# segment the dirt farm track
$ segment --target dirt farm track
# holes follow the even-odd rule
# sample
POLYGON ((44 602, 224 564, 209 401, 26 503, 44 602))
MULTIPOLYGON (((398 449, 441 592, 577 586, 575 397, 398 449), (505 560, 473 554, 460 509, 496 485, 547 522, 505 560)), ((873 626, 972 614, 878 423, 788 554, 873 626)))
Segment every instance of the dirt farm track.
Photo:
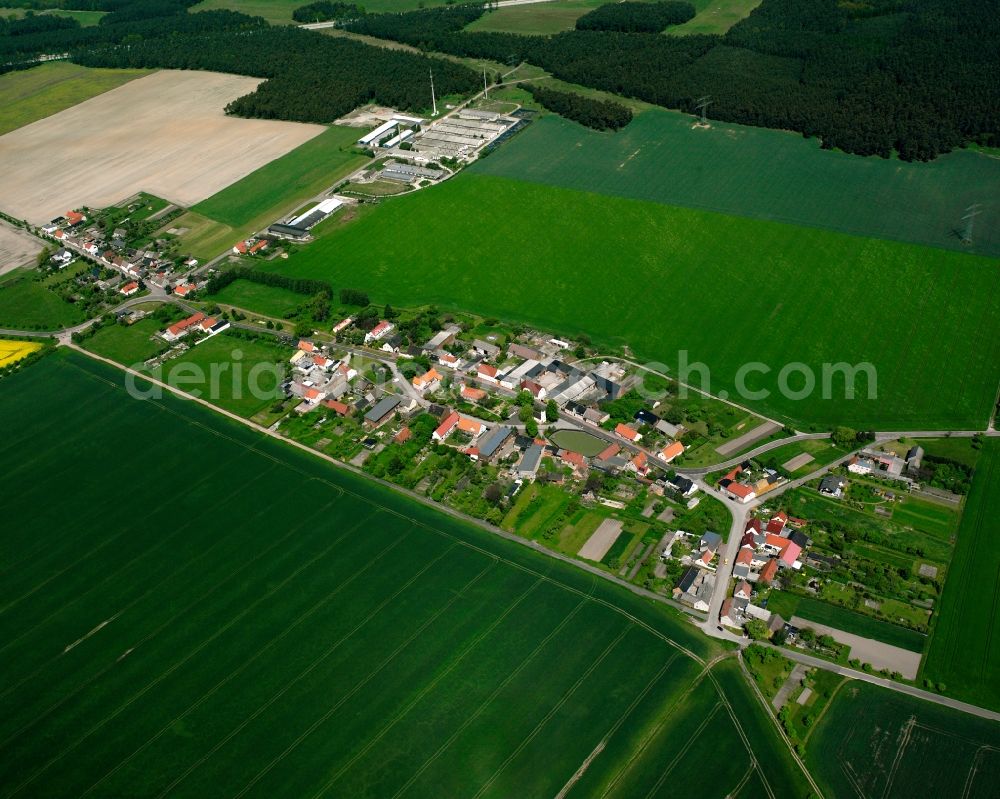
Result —
POLYGON ((146 191, 184 206, 193 205, 322 132, 323 126, 267 120, 251 120, 227 117, 223 109, 232 100, 254 90, 260 79, 198 71, 161 71, 119 87, 0 137, 0 209, 38 225, 65 211, 82 205, 102 207, 115 203, 139 191, 146 191))

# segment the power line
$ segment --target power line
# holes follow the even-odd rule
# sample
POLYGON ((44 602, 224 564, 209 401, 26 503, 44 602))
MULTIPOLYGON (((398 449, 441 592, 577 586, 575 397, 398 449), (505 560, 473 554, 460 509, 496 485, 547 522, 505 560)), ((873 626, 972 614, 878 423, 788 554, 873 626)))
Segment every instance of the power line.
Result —
POLYGON ((965 224, 962 233, 961 238, 962 244, 971 245, 973 242, 973 233, 974 221, 977 216, 982 213, 981 207, 981 203, 974 203, 967 208, 962 220, 965 224))
POLYGON ((709 94, 698 99, 695 107, 700 113, 700 122, 703 126, 708 124, 706 115, 707 107, 712 104, 710 96, 709 94))

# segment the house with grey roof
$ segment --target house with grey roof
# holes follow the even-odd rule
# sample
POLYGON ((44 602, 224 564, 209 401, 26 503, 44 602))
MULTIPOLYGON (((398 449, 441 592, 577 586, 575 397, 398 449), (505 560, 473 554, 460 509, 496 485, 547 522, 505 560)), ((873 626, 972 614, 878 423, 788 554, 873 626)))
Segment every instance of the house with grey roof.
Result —
POLYGON ((397 409, 400 404, 400 398, 396 396, 386 396, 381 399, 371 408, 364 414, 364 426, 369 429, 375 428, 387 421, 397 409))
POLYGON ((525 452, 520 462, 517 467, 518 476, 524 479, 533 478, 537 473, 544 450, 539 444, 532 444, 525 452))

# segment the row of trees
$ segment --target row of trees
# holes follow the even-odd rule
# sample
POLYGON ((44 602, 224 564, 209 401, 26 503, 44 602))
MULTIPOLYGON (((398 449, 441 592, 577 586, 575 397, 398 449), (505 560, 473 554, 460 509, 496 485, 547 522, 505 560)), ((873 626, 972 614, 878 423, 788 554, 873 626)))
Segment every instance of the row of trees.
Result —
POLYGON ((285 289, 299 294, 308 295, 324 294, 329 298, 332 294, 332 289, 328 282, 302 278, 295 278, 278 273, 262 271, 249 268, 237 268, 215 274, 208 281, 205 288, 206 294, 213 295, 218 293, 237 280, 243 280, 267 286, 285 289))
POLYGON ((599 7, 577 19, 575 26, 577 30, 588 30, 659 33, 669 26, 681 24, 693 18, 697 12, 691 3, 678 0, 665 0, 651 3, 641 2, 626 2, 611 3, 599 7))
POLYGON ((861 7, 832 0, 767 0, 723 36, 687 36, 578 30, 547 37, 461 30, 482 13, 481 7, 457 7, 404 14, 371 15, 347 24, 348 29, 460 56, 485 57, 507 63, 529 61, 550 71, 558 78, 691 112, 700 96, 711 95, 710 117, 727 121, 791 130, 823 138, 823 146, 865 155, 889 156, 895 151, 905 160, 926 160, 967 142, 1000 145, 1000 35, 1000 0, 873 0, 861 7))
POLYGON ((343 2, 333 2, 329 0, 320 0, 294 9, 292 16, 293 20, 300 23, 311 23, 335 20, 348 19, 362 16, 366 13, 362 6, 343 2))
POLYGON ((525 89, 544 107, 566 118, 591 128, 602 130, 616 130, 625 126, 632 120, 632 110, 618 102, 593 99, 574 93, 549 89, 537 84, 522 83, 518 86, 525 89))

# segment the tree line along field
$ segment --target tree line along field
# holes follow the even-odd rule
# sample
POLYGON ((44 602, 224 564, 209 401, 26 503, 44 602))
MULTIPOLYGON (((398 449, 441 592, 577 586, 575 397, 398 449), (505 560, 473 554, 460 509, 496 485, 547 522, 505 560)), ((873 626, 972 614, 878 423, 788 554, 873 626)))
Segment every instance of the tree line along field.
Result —
POLYGON ((629 126, 613 134, 595 131, 551 115, 541 119, 472 169, 476 172, 613 195, 836 230, 857 235, 879 237, 995 256, 1000 255, 1000 207, 985 208, 977 219, 973 246, 963 245, 957 232, 967 207, 1000 192, 1000 160, 972 151, 956 151, 928 163, 913 163, 821 150, 818 143, 787 132, 714 122, 709 130, 692 128, 692 116, 655 109, 638 113, 629 126))
MULTIPOLYGON (((551 2, 542 2, 519 6, 510 6, 490 11, 464 28, 468 31, 483 31, 506 32, 524 35, 549 35, 574 29, 577 19, 592 10, 606 4, 608 0, 555 0, 551 2)), ((668 27, 665 32, 671 35, 702 34, 722 34, 759 4, 760 0, 691 0, 698 14, 686 23, 668 27)))
POLYGON ((828 429, 840 423, 875 430, 984 428, 1000 377, 1000 310, 992 299, 1000 283, 1000 271, 993 261, 943 250, 545 186, 478 174, 464 174, 440 186, 390 201, 376 211, 321 238, 285 262, 269 266, 291 276, 315 278, 367 290, 375 301, 406 307, 427 304, 519 320, 565 335, 586 334, 605 346, 629 345, 637 358, 662 362, 676 375, 681 351, 712 368, 710 389, 737 399, 736 371, 747 362, 764 362, 772 372, 748 376, 747 388, 771 390, 770 397, 744 402, 762 413, 828 429), (831 399, 822 399, 820 389, 801 401, 779 395, 776 376, 788 362, 808 363, 820 382, 823 362, 872 363, 877 371, 877 398, 869 399, 864 376, 856 381, 858 397, 846 401, 842 381, 832 380, 831 399), (932 389, 927 382, 927 368, 944 369, 932 389))
POLYGON ((1000 441, 989 437, 983 443, 957 536, 955 551, 922 668, 922 676, 946 687, 946 693, 972 703, 1000 711, 1000 613, 997 584, 1000 556, 995 536, 1000 508, 1000 441))
POLYGON ((0 584, 0 779, 4 796, 83 795, 295 795, 336 796, 547 795, 670 796, 702 785, 708 768, 723 794, 750 780, 778 796, 804 795, 806 782, 730 658, 706 670, 717 649, 671 610, 448 516, 172 396, 143 401, 128 398, 121 371, 62 350, 0 384, 0 414, 23 421, 0 442, 4 472, 3 580, 0 584), (742 731, 755 728, 752 755, 742 731))
MULTIPOLYGON (((207 10, 226 9, 249 15, 262 17, 272 24, 277 25, 294 24, 292 14, 295 9, 308 4, 309 0, 203 0, 190 8, 191 13, 207 10)), ((423 7, 431 7, 445 4, 445 0, 369 0, 361 5, 370 13, 411 11, 423 7)))
POLYGON ((861 682, 850 680, 843 684, 810 734, 806 755, 806 764, 828 797, 854 796, 893 799, 922 795, 984 799, 995 794, 995 785, 1000 776, 1000 724, 861 682))
POLYGON ((40 65, 29 70, 12 71, 0 76, 0 104, 5 110, 0 122, 0 135, 49 116, 136 78, 149 74, 149 70, 86 68, 63 60, 40 65))

